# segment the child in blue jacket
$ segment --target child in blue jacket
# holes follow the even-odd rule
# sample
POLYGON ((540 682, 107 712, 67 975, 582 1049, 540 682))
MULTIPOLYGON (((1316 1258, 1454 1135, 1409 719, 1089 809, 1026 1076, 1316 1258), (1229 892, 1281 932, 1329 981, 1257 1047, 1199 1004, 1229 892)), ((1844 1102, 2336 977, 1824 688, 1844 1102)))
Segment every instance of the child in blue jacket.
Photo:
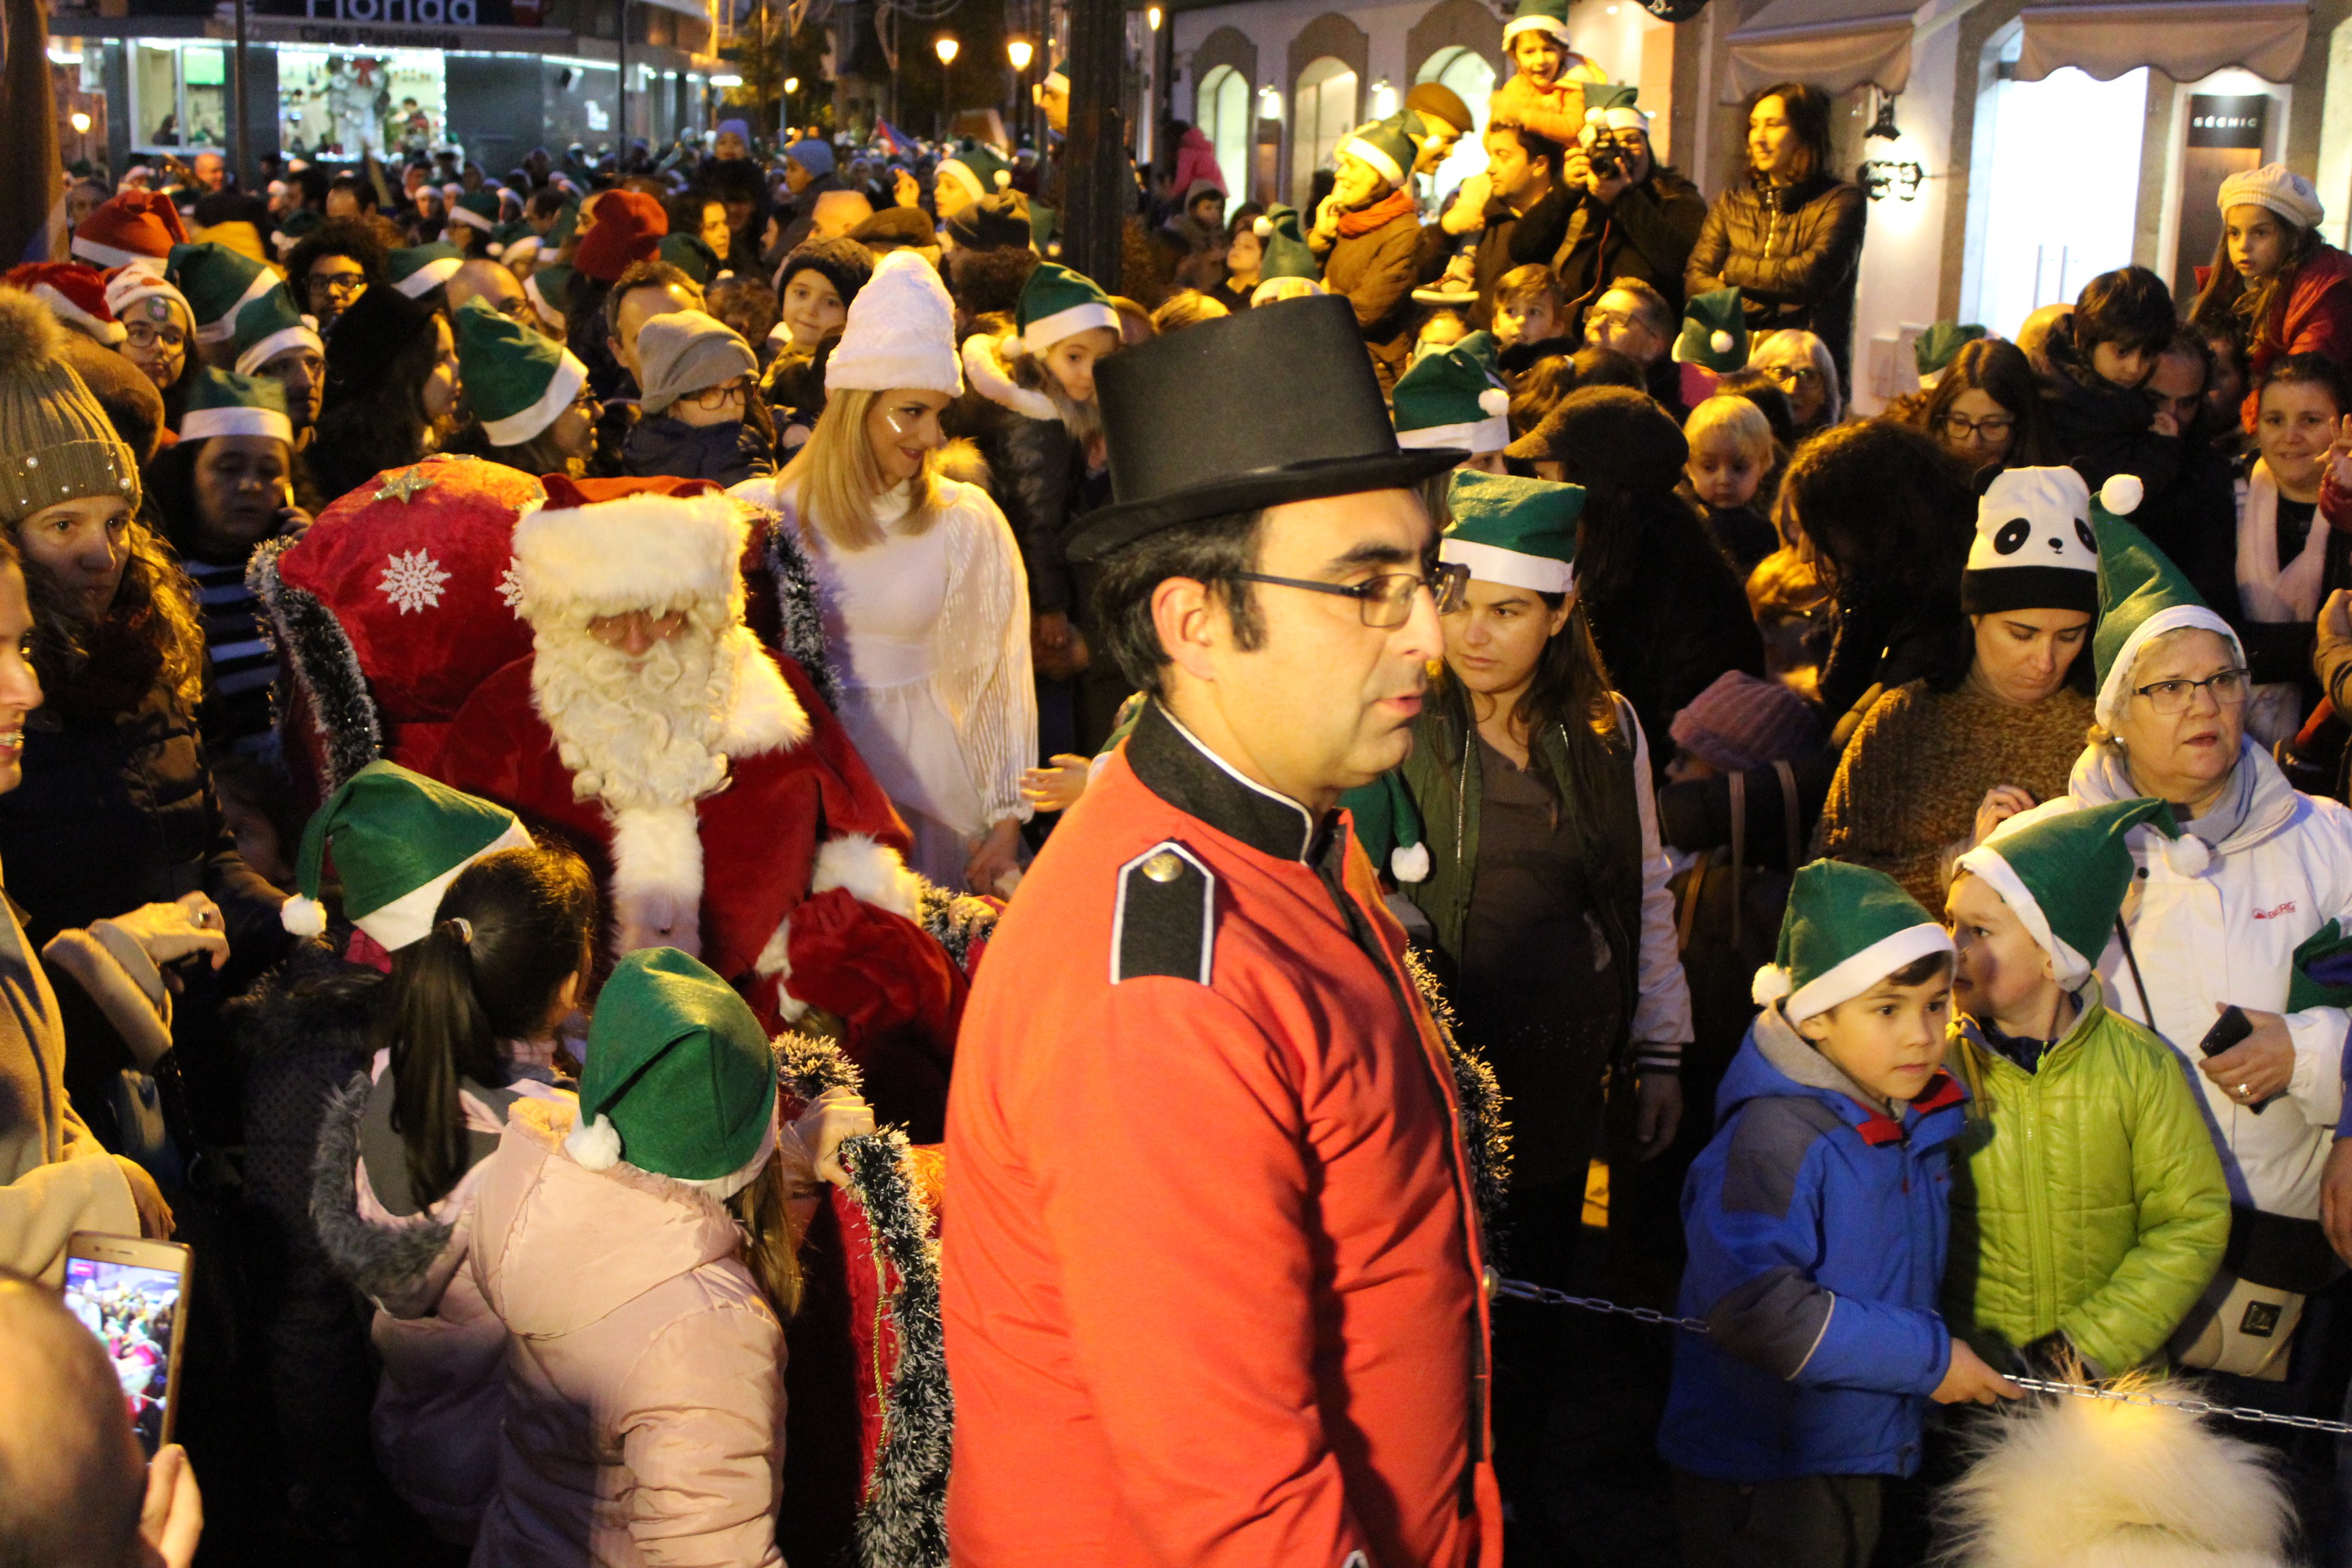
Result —
POLYGON ((1689 1256, 1678 1310, 1709 1328, 1679 1335, 1660 1449, 1675 1471, 1685 1563, 1697 1568, 1848 1568, 1869 1562, 1877 1537, 1882 1479, 1916 1470, 1924 1404, 2022 1395, 1948 1331, 1937 1310, 1945 1266, 1949 1144, 1964 1126, 1964 1091, 1943 1068, 1954 947, 1945 929, 1883 872, 1824 859, 1802 868, 1795 880, 1774 963, 1757 976, 1761 1012, 1718 1091, 1717 1134, 1691 1169, 1682 1203, 1689 1256))

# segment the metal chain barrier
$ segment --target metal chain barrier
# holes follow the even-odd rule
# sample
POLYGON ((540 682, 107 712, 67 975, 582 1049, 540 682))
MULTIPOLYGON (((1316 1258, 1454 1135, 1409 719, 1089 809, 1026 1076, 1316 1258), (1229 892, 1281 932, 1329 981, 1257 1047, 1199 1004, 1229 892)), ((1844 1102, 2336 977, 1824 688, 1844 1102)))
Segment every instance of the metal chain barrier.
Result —
MULTIPOLYGON (((2144 1391, 2118 1389, 2010 1374, 2010 1381, 2032 1392, 2131 1405, 2174 1408, 2194 1415, 2251 1424, 2275 1425, 2341 1436, 2352 1436, 2352 1423, 2311 1416, 2282 1415, 2250 1407, 2228 1406, 2202 1399, 2165 1397, 2144 1391)), ((1701 1334, 1710 1331, 1705 1320, 1677 1317, 1644 1307, 1629 1307, 1600 1298, 1580 1297, 1523 1280, 1497 1278, 1493 1293, 1496 1298, 1570 1308, 1701 1334)))

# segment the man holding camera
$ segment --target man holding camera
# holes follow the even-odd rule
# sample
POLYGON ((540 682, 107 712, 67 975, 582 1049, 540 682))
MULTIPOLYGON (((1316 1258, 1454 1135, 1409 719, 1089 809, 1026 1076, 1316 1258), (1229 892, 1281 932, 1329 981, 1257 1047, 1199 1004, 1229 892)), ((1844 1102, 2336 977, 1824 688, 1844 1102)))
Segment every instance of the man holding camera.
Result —
POLYGON ((1423 226, 1419 255, 1423 279, 1433 279, 1442 272, 1449 284, 1477 293, 1470 316, 1473 326, 1483 330, 1492 325, 1496 284, 1517 266, 1548 262, 1565 241, 1573 193, 1560 182, 1563 166, 1574 154, 1538 132, 1515 125, 1494 122, 1483 135, 1489 163, 1485 173, 1465 181, 1455 199, 1437 223, 1423 226))
POLYGON ((1615 279, 1636 278, 1653 284, 1677 316, 1683 305, 1682 273, 1706 218, 1706 204, 1696 186, 1675 171, 1657 164, 1648 139, 1648 118, 1633 103, 1631 89, 1621 89, 1620 100, 1591 110, 1577 145, 1567 149, 1562 164, 1566 231, 1553 261, 1570 304, 1565 331, 1581 331, 1585 312, 1615 279))

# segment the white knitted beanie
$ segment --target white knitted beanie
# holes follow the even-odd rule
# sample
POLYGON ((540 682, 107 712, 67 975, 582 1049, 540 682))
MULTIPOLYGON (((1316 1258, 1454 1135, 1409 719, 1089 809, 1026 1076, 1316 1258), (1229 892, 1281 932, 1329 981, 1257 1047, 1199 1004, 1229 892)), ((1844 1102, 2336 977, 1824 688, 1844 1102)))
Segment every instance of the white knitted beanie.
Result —
POLYGON ((914 250, 897 250, 886 256, 851 303, 841 339, 831 354, 825 372, 826 391, 919 389, 956 395, 963 390, 962 374, 955 340, 954 306, 935 268, 914 250))
POLYGON ((2266 207, 2301 228, 2316 228, 2325 216, 2323 205, 2312 183, 2278 163, 2229 175, 2223 182, 2218 194, 2218 205, 2224 215, 2231 206, 2251 205, 2266 207))

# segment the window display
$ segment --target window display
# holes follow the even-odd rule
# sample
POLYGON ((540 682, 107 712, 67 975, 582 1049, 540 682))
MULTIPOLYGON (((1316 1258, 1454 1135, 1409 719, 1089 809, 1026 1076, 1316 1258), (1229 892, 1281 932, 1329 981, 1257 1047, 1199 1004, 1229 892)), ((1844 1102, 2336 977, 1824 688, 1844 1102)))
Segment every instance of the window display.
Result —
POLYGON ((278 52, 282 143, 290 154, 302 157, 322 153, 352 159, 368 151, 381 157, 425 152, 444 142, 446 124, 443 57, 438 50, 337 51, 289 48, 278 52))

